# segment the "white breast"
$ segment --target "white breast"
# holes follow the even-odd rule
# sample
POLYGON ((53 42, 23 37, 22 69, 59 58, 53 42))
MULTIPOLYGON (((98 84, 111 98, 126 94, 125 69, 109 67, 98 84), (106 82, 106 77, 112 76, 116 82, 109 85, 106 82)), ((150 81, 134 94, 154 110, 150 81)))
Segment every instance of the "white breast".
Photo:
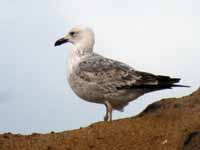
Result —
POLYGON ((69 79, 69 75, 73 73, 74 69, 75 67, 76 69, 76 67, 80 61, 80 57, 77 55, 75 50, 73 49, 71 49, 69 53, 69 56, 67 60, 67 76, 69 79))

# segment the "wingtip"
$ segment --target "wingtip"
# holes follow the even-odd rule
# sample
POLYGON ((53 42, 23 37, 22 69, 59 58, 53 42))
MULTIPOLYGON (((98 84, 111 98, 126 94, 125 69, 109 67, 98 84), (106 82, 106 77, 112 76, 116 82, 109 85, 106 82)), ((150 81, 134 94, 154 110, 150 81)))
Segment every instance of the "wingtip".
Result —
POLYGON ((184 85, 174 84, 173 87, 179 87, 190 88, 192 86, 184 85))

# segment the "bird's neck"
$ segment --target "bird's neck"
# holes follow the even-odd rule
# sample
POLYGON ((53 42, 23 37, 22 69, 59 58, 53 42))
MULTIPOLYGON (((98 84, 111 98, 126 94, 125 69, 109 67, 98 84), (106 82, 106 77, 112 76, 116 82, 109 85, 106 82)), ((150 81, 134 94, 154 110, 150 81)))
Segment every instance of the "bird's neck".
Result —
POLYGON ((74 50, 76 51, 74 51, 75 55, 77 55, 79 57, 85 57, 83 56, 88 55, 92 53, 93 52, 94 42, 94 38, 90 38, 92 39, 84 39, 76 43, 73 43, 73 44, 75 48, 74 50))
POLYGON ((84 40, 82 41, 77 43, 73 43, 74 47, 74 48, 71 49, 70 52, 68 60, 68 70, 69 68, 68 72, 69 74, 73 73, 74 68, 76 68, 76 67, 80 62, 81 61, 85 58, 93 54, 93 52, 94 40, 86 40, 84 41, 84 40))
POLYGON ((74 47, 74 48, 70 50, 69 60, 74 61, 78 62, 77 63, 82 59, 92 54, 93 52, 93 50, 87 50, 89 49, 85 50, 81 49, 79 47, 79 49, 76 47, 74 47))
POLYGON ((93 51, 94 50, 88 50, 88 49, 86 50, 80 49, 80 46, 79 49, 76 47, 75 47, 71 49, 69 53, 68 62, 68 75, 69 75, 74 72, 75 71, 73 71, 80 62, 81 61, 85 58, 91 55, 92 55, 93 51))

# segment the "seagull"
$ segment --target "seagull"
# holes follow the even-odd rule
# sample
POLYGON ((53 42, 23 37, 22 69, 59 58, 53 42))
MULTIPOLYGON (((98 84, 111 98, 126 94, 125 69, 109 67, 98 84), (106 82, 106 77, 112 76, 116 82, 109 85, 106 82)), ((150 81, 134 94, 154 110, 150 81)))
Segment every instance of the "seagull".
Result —
POLYGON ((172 78, 168 76, 158 75, 154 75, 154 74, 136 70, 132 67, 122 62, 108 58, 94 52, 93 53, 93 49, 95 42, 95 36, 93 30, 86 26, 80 25, 72 28, 66 35, 55 42, 55 46, 58 46, 68 42, 74 45, 70 52, 68 60, 67 75, 67 79, 71 88, 75 93, 79 97, 86 101, 95 103, 104 104, 106 108, 106 113, 103 121, 112 121, 112 111, 115 110, 123 111, 123 108, 129 104, 130 102, 143 95, 150 92, 166 89, 170 89, 173 87, 188 87, 184 85, 174 84, 179 82, 181 78, 172 78))

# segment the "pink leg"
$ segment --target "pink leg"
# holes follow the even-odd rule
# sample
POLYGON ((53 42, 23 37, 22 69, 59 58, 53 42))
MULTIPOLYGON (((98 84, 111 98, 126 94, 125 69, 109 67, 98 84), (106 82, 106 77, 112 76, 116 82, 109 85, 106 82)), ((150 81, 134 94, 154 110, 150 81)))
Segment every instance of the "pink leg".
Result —
POLYGON ((109 101, 105 101, 106 110, 106 114, 104 118, 104 121, 108 121, 111 122, 112 120, 112 106, 109 101))

